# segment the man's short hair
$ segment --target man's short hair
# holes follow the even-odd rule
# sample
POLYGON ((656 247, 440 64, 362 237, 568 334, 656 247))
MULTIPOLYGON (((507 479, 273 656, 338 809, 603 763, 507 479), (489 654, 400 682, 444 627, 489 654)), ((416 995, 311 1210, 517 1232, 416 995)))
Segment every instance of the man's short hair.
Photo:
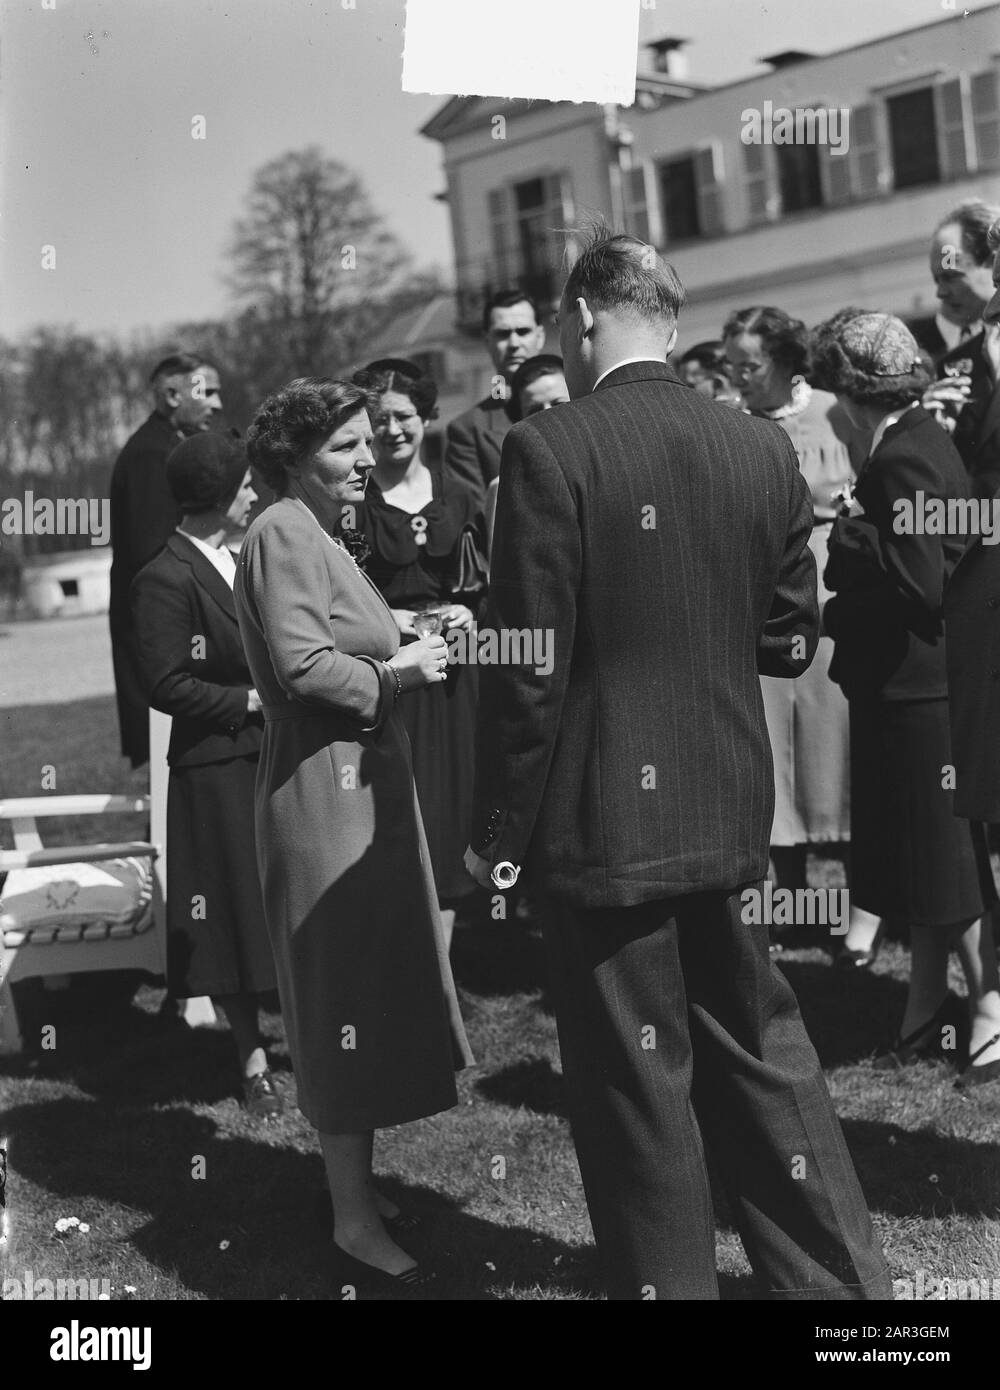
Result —
POLYGON ((963 202, 940 220, 934 231, 938 232, 947 225, 956 224, 960 230, 961 249, 980 267, 992 261, 995 247, 991 247, 990 234, 993 226, 1000 217, 1000 206, 987 203, 980 199, 971 199, 963 202))
POLYGON ((987 241, 989 249, 994 253, 1000 249, 1000 215, 992 223, 989 228, 987 234, 987 241))
POLYGON ((521 303, 526 303, 531 307, 537 324, 541 324, 541 317, 538 303, 532 295, 517 287, 512 287, 496 292, 487 300, 483 314, 483 331, 487 333, 491 325, 491 316, 493 311, 498 308, 510 308, 521 303))
POLYGON ((149 380, 151 385, 156 385, 162 381, 173 377, 192 374, 200 368, 213 366, 205 357, 189 352, 176 352, 162 359, 152 370, 149 380))
POLYGON ((686 297, 684 288, 672 266, 657 255, 654 248, 637 237, 615 231, 600 221, 572 234, 579 251, 569 270, 563 293, 567 303, 583 296, 591 309, 623 309, 649 321, 664 320, 675 323, 686 297))
POLYGON ((678 365, 694 362, 707 370, 718 369, 725 366, 725 348, 722 339, 703 341, 692 346, 679 358, 678 365))

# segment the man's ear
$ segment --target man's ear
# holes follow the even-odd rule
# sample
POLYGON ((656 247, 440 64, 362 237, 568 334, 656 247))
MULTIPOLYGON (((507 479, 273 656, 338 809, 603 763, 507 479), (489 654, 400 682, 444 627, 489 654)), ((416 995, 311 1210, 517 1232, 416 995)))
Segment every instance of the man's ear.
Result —
POLYGON ((581 323, 581 337, 585 338, 591 336, 593 331, 595 321, 594 316, 583 297, 578 297, 576 301, 581 323))
POLYGON ((678 329, 676 325, 671 334, 667 344, 665 356, 669 357, 674 350, 676 346, 678 338, 678 329))
POLYGON ((181 393, 177 387, 167 383, 164 387, 164 400, 168 407, 172 409, 176 407, 181 401, 181 393))

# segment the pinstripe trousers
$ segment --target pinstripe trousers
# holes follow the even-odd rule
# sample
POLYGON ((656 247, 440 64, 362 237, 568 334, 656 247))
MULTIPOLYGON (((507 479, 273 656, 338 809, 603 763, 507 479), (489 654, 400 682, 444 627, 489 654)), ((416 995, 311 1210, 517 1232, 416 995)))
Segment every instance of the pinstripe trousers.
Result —
POLYGON ((705 1158, 706 1148, 726 1188, 744 1247, 767 1299, 892 1299, 891 1283, 815 1051, 808 1039, 793 992, 769 958, 767 929, 742 923, 740 888, 621 908, 581 908, 561 899, 548 899, 543 922, 574 1139, 608 1296, 613 1299, 717 1300, 715 1225, 705 1158))

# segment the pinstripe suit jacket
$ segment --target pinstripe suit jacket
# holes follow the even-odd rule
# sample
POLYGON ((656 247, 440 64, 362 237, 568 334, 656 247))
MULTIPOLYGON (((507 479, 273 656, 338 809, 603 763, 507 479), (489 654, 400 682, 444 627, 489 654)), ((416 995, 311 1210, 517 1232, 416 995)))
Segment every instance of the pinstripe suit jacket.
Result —
POLYGON ((550 632, 554 665, 547 676, 534 665, 484 665, 480 673, 476 808, 472 843, 490 863, 524 864, 548 891, 584 907, 622 906, 714 889, 730 889, 765 875, 773 806, 773 773, 758 674, 793 677, 809 667, 819 638, 815 564, 808 545, 814 514, 789 438, 778 426, 720 406, 684 386, 666 364, 649 361, 617 368, 587 397, 515 425, 504 443, 486 627, 550 632))

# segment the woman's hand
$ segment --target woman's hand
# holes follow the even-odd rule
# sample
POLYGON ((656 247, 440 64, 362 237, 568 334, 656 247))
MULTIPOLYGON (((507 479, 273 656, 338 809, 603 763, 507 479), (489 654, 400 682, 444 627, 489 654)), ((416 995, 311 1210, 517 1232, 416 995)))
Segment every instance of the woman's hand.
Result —
POLYGON ((442 635, 434 634, 410 643, 400 649, 387 664, 395 668, 399 676, 403 692, 443 681, 447 678, 447 645, 442 635))
POLYGON ((957 417, 968 401, 971 388, 971 378, 967 375, 944 378, 931 386, 923 393, 922 402, 923 406, 934 414, 939 424, 950 433, 954 431, 957 417))
POLYGON ((416 633, 413 625, 413 621, 416 616, 414 610, 396 609, 390 609, 392 615, 396 622, 398 628, 401 635, 411 637, 416 637, 416 633))
POLYGON ((442 610, 441 616, 445 629, 456 629, 466 632, 470 632, 474 622, 474 615, 469 608, 461 604, 452 604, 442 610))
POLYGON ((247 711, 248 715, 253 715, 262 711, 262 702, 256 689, 251 688, 247 694, 248 706, 247 711))

